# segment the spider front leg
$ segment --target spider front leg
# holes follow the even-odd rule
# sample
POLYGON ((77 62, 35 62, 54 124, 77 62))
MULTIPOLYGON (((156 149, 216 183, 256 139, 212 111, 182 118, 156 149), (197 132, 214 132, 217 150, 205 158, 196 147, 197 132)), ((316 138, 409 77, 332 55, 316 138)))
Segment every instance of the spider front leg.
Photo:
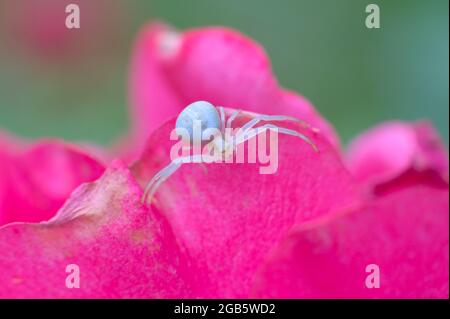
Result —
POLYGON ((186 157, 182 158, 178 158, 170 163, 164 168, 154 175, 153 177, 147 184, 141 199, 141 203, 151 202, 153 196, 157 189, 161 184, 163 182, 175 172, 183 163, 183 161, 186 157))
POLYGON ((281 127, 271 124, 265 124, 265 125, 255 128, 249 133, 250 128, 237 135, 236 140, 236 146, 246 141, 259 134, 268 130, 275 130, 279 132, 284 134, 293 136, 298 137, 307 143, 312 147, 315 152, 319 152, 319 150, 312 140, 305 135, 293 130, 281 127))
POLYGON ((225 124, 225 115, 224 108, 222 107, 217 107, 219 108, 220 120, 221 126, 220 124, 220 129, 222 133, 224 132, 226 127, 225 124))
MULTIPOLYGON (((257 115, 251 120, 245 124, 242 128, 243 131, 249 130, 252 128, 261 121, 291 121, 299 123, 306 127, 310 128, 311 126, 306 122, 297 118, 289 116, 279 115, 257 115)), ((317 129, 313 128, 314 131, 317 131, 317 129)))
POLYGON ((240 113, 241 112, 240 110, 236 110, 229 118, 227 121, 226 126, 226 128, 231 128, 232 123, 235 119, 240 113))
POLYGON ((239 114, 242 111, 238 110, 234 111, 233 113, 228 119, 225 125, 225 112, 223 107, 222 106, 218 107, 220 116, 221 128, 223 134, 226 128, 231 128, 231 125, 234 120, 239 114))
POLYGON ((199 156, 201 160, 201 155, 190 156, 180 157, 174 160, 169 164, 154 175, 152 179, 148 182, 143 194, 141 201, 142 203, 151 202, 154 194, 161 184, 180 168, 183 163, 194 161, 198 160, 199 156))
POLYGON ((180 157, 174 160, 169 164, 158 172, 153 177, 147 184, 144 191, 141 201, 142 204, 146 203, 151 202, 155 193, 161 184, 164 182, 180 168, 183 163, 201 162, 206 159, 208 161, 212 162, 215 158, 205 155, 197 155, 180 157))

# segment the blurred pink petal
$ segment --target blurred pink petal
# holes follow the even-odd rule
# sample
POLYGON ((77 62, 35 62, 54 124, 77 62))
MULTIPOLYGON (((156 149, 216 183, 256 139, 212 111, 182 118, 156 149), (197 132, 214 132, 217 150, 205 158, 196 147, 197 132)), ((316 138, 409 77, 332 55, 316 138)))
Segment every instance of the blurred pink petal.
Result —
POLYGON ((121 29, 126 25, 125 8, 120 0, 76 0, 72 1, 50 0, 39 0, 39 3, 30 3, 30 1, 2 0, 0 4, 0 34, 3 38, 2 44, 6 44, 13 51, 16 58, 24 53, 39 58, 41 62, 50 62, 54 63, 59 61, 66 62, 66 65, 74 64, 83 57, 93 59, 93 55, 100 54, 104 56, 113 50, 121 33, 121 29), (77 4, 80 9, 80 28, 75 30, 67 28, 65 22, 68 15, 65 8, 70 4, 77 4))
MULTIPOLYGON (((295 137, 279 134, 278 139, 278 171, 271 175, 260 175, 259 170, 260 164, 185 164, 160 186, 153 199, 153 208, 168 218, 176 236, 186 246, 189 253, 198 263, 204 277, 209 278, 212 297, 248 297, 250 287, 255 273, 270 248, 274 246, 285 232, 294 225, 323 216, 332 211, 347 208, 359 204, 358 192, 350 176, 341 163, 339 157, 323 135, 289 122, 282 124, 309 136, 316 144, 321 152, 317 153, 307 143, 295 137)), ((143 156, 133 169, 143 187, 159 170, 170 162, 169 149, 175 142, 168 139, 175 122, 173 118, 152 135, 143 156)), ((256 115, 245 112, 236 121, 236 125, 240 126, 256 115)), ((227 115, 234 111, 228 108, 227 115)))
POLYGON ((99 180, 79 187, 54 218, 49 222, 34 224, 18 223, 3 226, 0 231, 0 298, 152 298, 185 297, 191 294, 190 287, 185 283, 185 279, 195 277, 196 271, 186 272, 189 264, 175 240, 168 225, 163 218, 140 204, 141 190, 127 168, 120 162, 114 162, 99 180), (80 289, 66 287, 66 265, 77 264, 80 272, 80 289))
POLYGON ((429 124, 425 122, 411 124, 402 122, 384 123, 371 129, 355 139, 350 145, 348 153, 348 164, 349 168, 358 180, 371 185, 381 183, 392 179, 400 175, 411 168, 421 171, 429 169, 435 171, 439 174, 446 180, 448 180, 448 154, 433 127, 429 124))
POLYGON ((161 24, 153 24, 144 28, 138 37, 132 61, 130 84, 132 115, 135 139, 142 144, 146 140, 150 133, 166 121, 177 115, 187 105, 197 100, 206 100, 214 104, 265 114, 291 115, 306 121, 322 130, 324 135, 335 145, 339 145, 338 138, 331 127, 315 110, 307 100, 297 94, 280 89, 271 69, 270 62, 262 48, 252 40, 233 30, 222 27, 210 27, 190 30, 180 33, 161 24))
POLYGON ((80 148, 72 145, 55 140, 40 141, 29 146, 23 142, 2 138, 0 142, 2 149, 0 149, 0 225, 16 221, 35 222, 49 220, 62 205, 73 190, 82 183, 97 179, 102 173, 104 169, 103 164, 80 148))
POLYGON ((298 227, 274 250, 265 266, 261 269, 253 291, 254 296, 264 298, 449 298, 449 217, 448 184, 435 175, 409 171, 379 191, 379 197, 365 209, 345 211, 298 227), (368 275, 365 268, 370 264, 377 264, 380 270, 380 288, 366 288, 365 282, 368 275))

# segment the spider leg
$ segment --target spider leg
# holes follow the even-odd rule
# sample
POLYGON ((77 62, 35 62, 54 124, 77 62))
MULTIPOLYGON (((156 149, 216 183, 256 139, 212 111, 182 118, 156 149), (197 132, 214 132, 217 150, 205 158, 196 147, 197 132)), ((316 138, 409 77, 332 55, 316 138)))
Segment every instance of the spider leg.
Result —
POLYGON ((236 110, 228 119, 226 124, 226 128, 231 128, 232 123, 237 116, 238 116, 241 111, 240 110, 236 110))
POLYGON ((224 108, 220 106, 219 108, 218 106, 220 115, 221 126, 220 128, 223 133, 225 130, 225 115, 224 108))
POLYGON ((267 130, 276 130, 279 132, 284 134, 293 136, 298 137, 307 143, 312 147, 315 152, 319 152, 318 148, 317 147, 311 139, 310 139, 305 135, 293 130, 281 127, 271 124, 266 124, 261 126, 254 129, 250 134, 245 134, 249 131, 241 133, 236 144, 237 145, 242 143, 257 135, 262 132, 264 132, 267 130))
POLYGON ((298 137, 304 141, 312 147, 315 152, 319 152, 318 148, 317 147, 312 140, 305 135, 298 132, 297 131, 281 127, 271 124, 267 124, 262 126, 263 130, 270 129, 274 129, 279 131, 279 132, 284 134, 298 137))
POLYGON ((241 130, 235 137, 236 141, 236 146, 252 138, 260 133, 257 129, 254 129, 250 128, 245 131, 241 130))
POLYGON ((154 195, 155 193, 162 183, 180 167, 181 167, 181 163, 178 163, 171 167, 171 168, 165 176, 160 178, 160 179, 155 180, 151 185, 146 191, 143 196, 141 202, 144 203, 151 203, 154 195))
MULTIPOLYGON (((151 202, 153 196, 161 184, 165 181, 174 173, 179 169, 186 159, 189 159, 189 162, 195 162, 199 157, 201 163, 202 155, 194 155, 192 156, 187 156, 178 158, 174 160, 169 164, 158 172, 153 177, 147 184, 141 199, 141 203, 151 202)), ((204 157, 210 160, 214 159, 213 157, 203 156, 204 157)))
POLYGON ((299 123, 306 127, 310 127, 310 125, 306 122, 297 118, 289 116, 279 115, 258 115, 241 127, 244 132, 252 128, 261 121, 291 121, 299 123))
POLYGON ((149 197, 151 202, 151 200, 154 194, 159 186, 163 182, 169 177, 181 166, 183 162, 182 158, 178 158, 173 161, 157 173, 153 177, 147 184, 142 197, 141 203, 146 203, 149 197))

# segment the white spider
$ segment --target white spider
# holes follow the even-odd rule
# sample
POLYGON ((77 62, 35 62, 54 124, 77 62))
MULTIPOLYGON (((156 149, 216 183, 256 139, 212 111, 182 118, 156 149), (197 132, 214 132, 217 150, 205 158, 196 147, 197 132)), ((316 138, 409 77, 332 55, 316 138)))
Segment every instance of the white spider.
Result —
MULTIPOLYGON (((152 200, 154 194, 160 185, 172 175, 183 163, 190 162, 200 162, 206 158, 210 163, 222 157, 223 154, 227 154, 231 147, 235 148, 240 144, 265 131, 272 130, 288 135, 299 137, 311 146, 314 151, 318 152, 316 145, 306 136, 296 131, 272 124, 265 124, 254 129, 257 124, 262 121, 291 121, 299 123, 307 127, 310 127, 307 123, 294 117, 279 115, 258 115, 243 125, 233 137, 235 143, 228 141, 224 138, 226 129, 231 129, 233 122, 240 113, 240 110, 235 111, 227 120, 225 116, 225 112, 223 107, 215 107, 211 103, 204 101, 197 101, 187 106, 179 115, 176 122, 176 128, 185 128, 192 137, 194 121, 200 121, 202 131, 208 128, 212 128, 220 130, 222 138, 218 139, 214 139, 212 145, 215 149, 214 154, 219 154, 218 158, 210 156, 204 154, 180 157, 174 160, 169 164, 158 172, 153 177, 148 183, 142 197, 142 204, 152 200)), ((311 129, 318 131, 315 127, 311 129)))

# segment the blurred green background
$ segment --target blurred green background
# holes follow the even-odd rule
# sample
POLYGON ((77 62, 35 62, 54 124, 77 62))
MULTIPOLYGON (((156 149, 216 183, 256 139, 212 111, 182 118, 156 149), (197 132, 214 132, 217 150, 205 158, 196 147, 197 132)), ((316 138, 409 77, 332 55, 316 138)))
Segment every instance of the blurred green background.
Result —
POLYGON ((209 25, 224 25, 238 29, 263 45, 271 59, 274 71, 282 85, 299 92, 312 101, 316 107, 336 128, 344 142, 376 123, 392 119, 415 120, 429 118, 447 142, 449 137, 448 44, 448 0, 382 0, 373 1, 351 0, 292 0, 278 1, 244 0, 194 0, 188 1, 140 0, 0 0, 0 128, 25 137, 56 136, 71 140, 87 140, 103 144, 112 142, 127 130, 127 75, 131 48, 137 32, 141 26, 151 19, 163 20, 181 29, 209 25), (64 8, 67 3, 79 3, 81 10, 81 32, 75 35, 73 31, 63 30, 65 15, 64 8), (381 29, 366 29, 365 24, 365 6, 370 3, 377 3, 381 9, 381 29))

